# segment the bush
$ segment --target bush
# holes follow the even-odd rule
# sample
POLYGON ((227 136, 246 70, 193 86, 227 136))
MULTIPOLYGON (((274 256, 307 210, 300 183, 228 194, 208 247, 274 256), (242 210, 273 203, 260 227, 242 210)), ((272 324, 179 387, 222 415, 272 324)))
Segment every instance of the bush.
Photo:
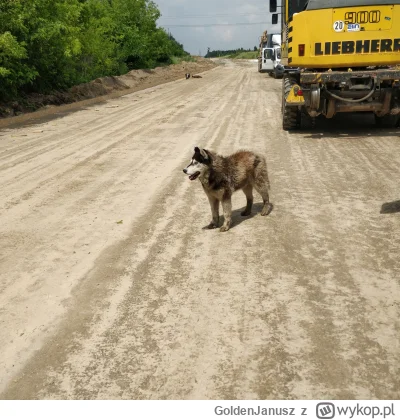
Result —
POLYGON ((0 35, 0 95, 1 95, 7 98, 16 95, 20 86, 30 82, 38 75, 36 71, 22 61, 27 58, 27 52, 23 44, 20 44, 14 36, 10 32, 6 32, 0 35))
POLYGON ((62 89, 103 76, 118 75, 135 68, 150 68, 162 63, 171 63, 174 57, 182 57, 186 55, 182 45, 155 24, 161 13, 151 0, 49 0, 14 0, 0 3, 0 98, 7 98, 22 92, 36 91, 45 93, 55 89, 62 89))

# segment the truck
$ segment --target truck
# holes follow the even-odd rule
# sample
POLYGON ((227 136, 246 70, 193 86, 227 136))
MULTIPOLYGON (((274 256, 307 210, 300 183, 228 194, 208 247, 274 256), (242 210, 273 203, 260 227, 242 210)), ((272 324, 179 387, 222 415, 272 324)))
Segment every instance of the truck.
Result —
POLYGON ((316 117, 331 118, 338 113, 370 112, 374 114, 376 124, 381 127, 392 128, 398 127, 400 115, 400 0, 283 0, 280 8, 275 0, 270 0, 270 13, 281 13, 282 49, 282 62, 285 67, 282 86, 282 125, 284 130, 291 130, 314 125, 316 117))
POLYGON ((281 34, 269 34, 265 30, 260 38, 259 50, 258 63, 258 70, 260 73, 265 72, 271 76, 277 78, 283 78, 283 67, 281 64, 281 34))

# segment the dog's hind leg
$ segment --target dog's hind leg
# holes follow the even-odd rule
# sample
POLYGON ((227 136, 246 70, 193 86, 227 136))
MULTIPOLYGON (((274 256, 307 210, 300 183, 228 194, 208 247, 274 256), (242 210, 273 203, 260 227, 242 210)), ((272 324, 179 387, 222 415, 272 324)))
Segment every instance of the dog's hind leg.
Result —
POLYGON ((212 220, 208 226, 206 227, 209 229, 213 229, 218 227, 219 223, 219 200, 214 197, 208 196, 208 197, 210 204, 212 216, 212 220))
POLYGON ((256 190, 261 196, 263 200, 264 205, 263 208, 261 212, 261 216, 265 216, 267 215, 272 211, 273 207, 271 203, 269 202, 268 183, 263 180, 256 180, 254 187, 256 190))
POLYGON ((242 189, 245 195, 246 195, 247 203, 245 210, 242 212, 241 213, 242 216, 249 216, 251 213, 251 211, 253 203, 253 195, 252 191, 253 189, 252 185, 248 185, 242 189))
POLYGON ((260 215, 265 216, 272 212, 273 207, 269 200, 269 194, 268 189, 269 191, 270 186, 266 162, 264 158, 260 158, 260 161, 255 170, 255 176, 254 187, 256 190, 262 197, 264 205, 260 215))
POLYGON ((224 197, 222 201, 222 205, 224 217, 224 223, 222 227, 220 229, 221 232, 225 232, 228 231, 231 224, 231 218, 232 208, 231 197, 224 197))

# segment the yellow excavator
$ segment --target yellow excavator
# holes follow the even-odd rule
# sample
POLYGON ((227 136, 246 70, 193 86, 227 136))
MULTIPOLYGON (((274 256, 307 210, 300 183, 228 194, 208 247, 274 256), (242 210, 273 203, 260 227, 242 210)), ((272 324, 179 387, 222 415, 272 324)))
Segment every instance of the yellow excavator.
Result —
POLYGON ((283 81, 282 106, 283 129, 288 130, 313 126, 316 117, 322 115, 327 118, 332 118, 337 112, 373 112, 378 126, 392 128, 398 126, 400 117, 400 0, 281 0, 282 4, 278 7, 277 0, 270 0, 270 9, 273 23, 281 21, 282 37, 282 63, 285 67, 283 81))

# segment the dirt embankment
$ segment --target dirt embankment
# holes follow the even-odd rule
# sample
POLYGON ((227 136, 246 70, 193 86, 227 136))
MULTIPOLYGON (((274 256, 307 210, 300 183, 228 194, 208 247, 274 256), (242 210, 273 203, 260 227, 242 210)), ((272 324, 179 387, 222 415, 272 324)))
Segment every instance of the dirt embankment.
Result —
POLYGON ((52 107, 110 95, 117 96, 177 80, 185 77, 185 73, 195 74, 209 70, 217 66, 213 61, 196 56, 196 62, 183 62, 179 64, 156 68, 151 70, 134 70, 122 76, 111 76, 99 78, 93 81, 75 86, 66 91, 58 91, 48 95, 36 93, 26 96, 23 100, 4 103, 0 103, 0 118, 8 118, 35 111, 44 107, 52 107))

